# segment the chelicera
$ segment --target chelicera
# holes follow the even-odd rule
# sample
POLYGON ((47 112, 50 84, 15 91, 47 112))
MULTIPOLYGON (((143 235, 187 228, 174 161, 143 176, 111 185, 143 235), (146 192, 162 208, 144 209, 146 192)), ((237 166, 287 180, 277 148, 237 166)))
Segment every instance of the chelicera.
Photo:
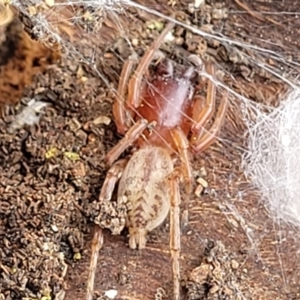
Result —
MULTIPOLYGON (((221 99, 219 107, 215 115, 216 88, 213 82, 208 81, 206 98, 195 96, 195 82, 198 76, 197 67, 203 67, 200 59, 195 56, 189 58, 198 65, 188 67, 179 73, 175 71, 175 64, 169 60, 164 59, 158 64, 155 77, 149 78, 148 69, 165 37, 175 25, 169 23, 159 37, 141 59, 132 77, 131 74, 136 60, 130 59, 124 64, 119 83, 117 96, 113 108, 113 113, 118 132, 125 136, 109 152, 106 157, 107 162, 110 167, 99 197, 101 202, 110 201, 117 182, 119 181, 117 197, 117 201, 126 202, 128 206, 127 216, 124 224, 129 228, 129 246, 133 249, 137 248, 141 249, 146 246, 147 233, 161 224, 170 212, 170 250, 172 258, 172 265, 174 286, 173 299, 180 300, 180 269, 179 265, 180 247, 180 197, 179 182, 183 180, 187 193, 191 193, 192 189, 193 177, 189 157, 203 151, 214 142, 224 120, 228 102, 225 96, 221 99), (131 157, 118 160, 120 156, 132 144, 136 147, 131 157), (205 129, 213 116, 215 116, 210 129, 205 129)), ((88 290, 91 295, 92 285, 97 257, 97 252, 100 247, 102 238, 100 226, 95 233, 89 286, 88 290)), ((206 71, 214 77, 214 66, 208 63, 206 71)))

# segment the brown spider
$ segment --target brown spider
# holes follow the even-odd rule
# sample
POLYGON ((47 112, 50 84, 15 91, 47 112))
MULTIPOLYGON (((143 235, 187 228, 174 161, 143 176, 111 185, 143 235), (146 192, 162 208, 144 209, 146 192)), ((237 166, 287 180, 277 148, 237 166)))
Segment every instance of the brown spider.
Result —
MULTIPOLYGON (((113 112, 118 131, 126 136, 108 153, 106 158, 110 168, 101 190, 99 201, 110 201, 116 184, 120 178, 117 202, 127 202, 128 206, 126 222, 130 234, 129 245, 132 249, 145 247, 147 233, 161 224, 166 218, 170 210, 170 250, 172 257, 173 278, 174 284, 173 299, 180 300, 180 269, 179 265, 180 247, 180 213, 179 209, 180 201, 179 180, 183 177, 187 193, 191 193, 193 180, 192 169, 189 163, 189 156, 191 152, 195 154, 204 150, 214 142, 217 134, 223 123, 227 107, 227 99, 223 98, 210 130, 203 129, 214 115, 216 87, 209 80, 206 99, 195 95, 195 81, 198 74, 194 67, 187 68, 179 74, 175 74, 173 62, 166 60, 158 64, 157 73, 152 79, 144 80, 144 75, 158 50, 160 45, 168 32, 175 26, 169 23, 151 48, 145 53, 132 77, 130 75, 135 61, 129 59, 124 65, 119 83, 118 92, 113 108, 113 112), (137 149, 129 159, 123 159, 114 163, 128 146, 136 145, 137 149), (178 161, 179 156, 180 167, 174 168, 173 160, 178 161), (129 80, 126 102, 126 85, 129 80)), ((93 287, 93 281, 97 259, 97 253, 101 247, 102 238, 101 229, 98 225, 94 238, 88 292, 91 298, 93 287)), ((214 75, 214 68, 210 63, 207 68, 209 74, 214 75)), ((195 56, 191 56, 191 61, 202 61, 195 56)))

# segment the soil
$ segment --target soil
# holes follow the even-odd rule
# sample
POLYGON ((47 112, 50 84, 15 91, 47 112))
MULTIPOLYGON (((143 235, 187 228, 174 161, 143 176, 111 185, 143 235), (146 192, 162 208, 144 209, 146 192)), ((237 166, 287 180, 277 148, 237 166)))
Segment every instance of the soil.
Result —
MULTIPOLYGON (((98 198, 107 170, 104 160, 105 155, 122 137, 117 133, 112 114, 114 95, 124 62, 132 52, 131 47, 141 56, 155 40, 164 21, 148 13, 130 8, 115 22, 114 14, 102 17, 98 33, 86 35, 87 28, 74 32, 68 29, 66 24, 62 27, 72 44, 67 43, 60 49, 46 48, 40 43, 31 41, 39 51, 26 51, 29 37, 21 31, 27 42, 19 38, 14 44, 21 57, 15 54, 3 61, 3 54, 0 58, 0 103, 3 103, 4 115, 0 120, 0 300, 39 299, 85 299, 89 268, 94 223, 99 213, 98 198), (35 122, 22 121, 21 127, 12 126, 20 112, 27 108, 29 99, 48 104, 35 122), (8 96, 1 98, 11 79, 5 74, 13 74, 15 82, 11 88, 12 100, 7 100, 8 96), (33 63, 42 58, 45 63, 33 72, 33 63), (53 64, 54 60, 61 56, 60 62, 53 64), (15 107, 5 105, 17 103, 22 98, 15 107), (77 59, 80 52, 81 61, 77 59)), ((240 103, 230 98, 230 107, 218 141, 206 151, 190 159, 196 177, 202 185, 189 199, 189 223, 181 229, 181 269, 182 299, 300 299, 299 245, 296 239, 297 230, 282 224, 276 225, 261 201, 260 195, 245 177, 241 168, 241 156, 246 145, 240 103)), ((281 57, 199 36, 177 26, 174 33, 174 41, 160 48, 176 63, 186 65, 188 53, 197 54, 215 64, 224 83, 255 102, 274 106, 278 105, 279 98, 287 88, 285 83, 257 66, 256 62, 263 64, 292 80, 298 75, 299 49, 293 28, 298 28, 299 19, 286 16, 284 23, 279 15, 270 13, 278 11, 297 12, 296 1, 287 4, 253 1, 249 4, 244 0, 208 1, 198 9, 193 8, 190 1, 181 0, 160 4, 160 11, 169 16, 176 12, 176 18, 208 32, 212 30, 253 46, 263 47, 281 54, 281 57)), ((146 249, 139 251, 129 249, 126 229, 119 235, 112 235, 109 230, 104 230, 104 241, 98 260, 94 290, 94 299, 110 299, 104 294, 111 290, 117 291, 117 299, 172 299, 172 273, 169 246, 169 219, 163 225, 150 233, 146 249)), ((34 25, 20 15, 27 31, 33 38, 38 38, 32 30, 34 25)), ((5 34, 13 41, 18 34, 7 30, 5 34)), ((153 0, 147 3, 147 7, 157 7, 157 3, 153 0)), ((19 28, 18 22, 13 20, 10 28, 19 28)), ((183 207, 187 197, 182 189, 183 207)), ((67 9, 60 14, 65 16, 71 13, 67 9)))

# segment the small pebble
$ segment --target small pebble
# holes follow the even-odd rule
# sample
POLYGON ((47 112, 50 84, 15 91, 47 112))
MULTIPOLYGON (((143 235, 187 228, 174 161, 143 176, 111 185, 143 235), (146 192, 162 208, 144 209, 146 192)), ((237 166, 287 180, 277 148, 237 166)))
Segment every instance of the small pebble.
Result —
POLYGON ((138 46, 139 44, 139 40, 135 38, 133 38, 132 41, 132 45, 134 46, 138 46))
POLYGON ((52 231, 56 233, 57 231, 58 233, 58 227, 55 225, 51 225, 51 227, 52 231))
POLYGON ((80 253, 78 252, 74 254, 73 257, 74 260, 81 260, 81 258, 82 258, 80 253))
POLYGON ((118 291, 113 289, 105 291, 105 296, 110 299, 115 299, 118 294, 118 291))
POLYGON ((237 268, 238 270, 239 264, 236 260, 232 260, 231 263, 231 265, 232 269, 236 270, 237 268))
POLYGON ((53 0, 45 0, 45 3, 50 7, 54 6, 55 5, 55 1, 53 0))
POLYGON ((83 70, 81 66, 77 69, 76 75, 77 79, 78 79, 82 78, 83 74, 83 70))
POLYGON ((194 5, 195 8, 199 8, 200 6, 205 4, 205 0, 195 0, 194 5))
POLYGON ((101 116, 97 117, 94 121, 93 119, 93 124, 97 125, 102 124, 109 125, 111 123, 111 119, 109 117, 105 116, 101 116))
POLYGON ((196 188, 195 190, 195 194, 198 198, 200 196, 204 189, 202 185, 199 184, 196 188))
POLYGON ((184 43, 184 39, 181 37, 177 37, 175 40, 176 45, 182 45, 184 43))
POLYGON ((205 167, 201 167, 200 170, 201 177, 206 177, 207 176, 207 172, 205 167))
POLYGON ((209 292, 210 294, 214 294, 220 290, 218 289, 220 289, 218 285, 214 285, 210 288, 209 292))
POLYGON ((200 178, 197 179, 197 184, 198 182, 201 186, 202 185, 203 188, 207 188, 208 186, 208 182, 204 179, 200 177, 200 178))

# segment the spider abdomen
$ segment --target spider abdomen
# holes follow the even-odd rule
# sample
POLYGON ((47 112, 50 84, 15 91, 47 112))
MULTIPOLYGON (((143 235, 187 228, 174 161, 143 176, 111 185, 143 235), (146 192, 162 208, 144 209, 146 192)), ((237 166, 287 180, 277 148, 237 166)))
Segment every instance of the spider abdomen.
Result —
POLYGON ((173 172, 173 166, 171 158, 167 151, 161 147, 145 146, 133 154, 128 163, 124 171, 120 180, 118 192, 118 199, 125 197, 129 207, 127 218, 127 226, 129 230, 130 237, 129 244, 131 248, 139 247, 140 249, 145 247, 147 233, 160 225, 164 221, 168 214, 170 207, 170 188, 168 182, 168 176, 173 172))

